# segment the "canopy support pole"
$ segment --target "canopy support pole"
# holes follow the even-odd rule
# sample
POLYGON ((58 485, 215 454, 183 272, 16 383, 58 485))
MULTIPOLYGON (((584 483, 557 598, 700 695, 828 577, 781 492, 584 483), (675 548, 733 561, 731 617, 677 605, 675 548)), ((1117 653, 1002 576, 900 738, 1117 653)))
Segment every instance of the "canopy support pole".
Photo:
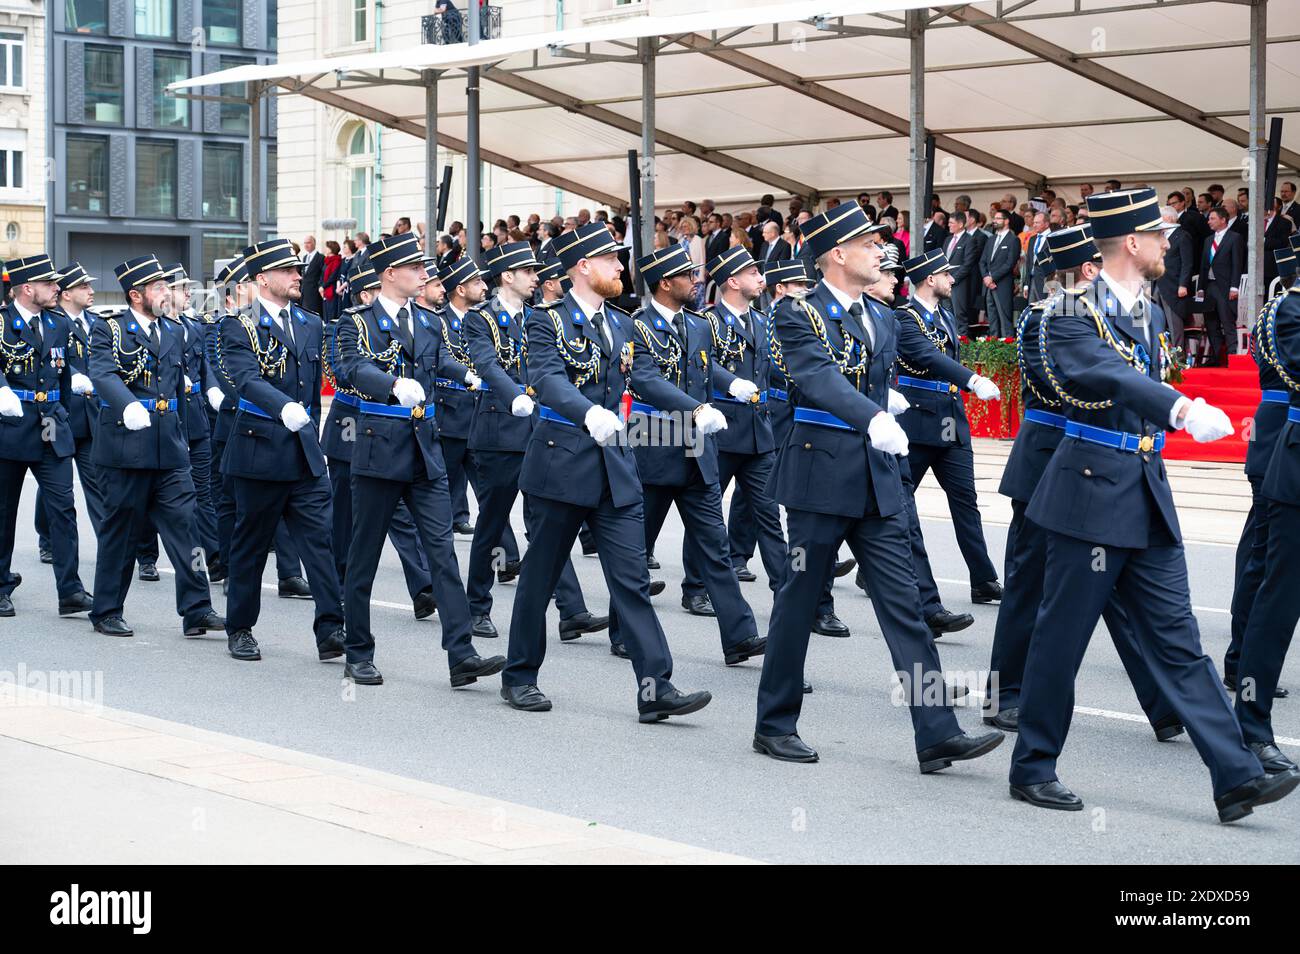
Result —
POLYGON ((438 194, 438 154, 437 111, 439 70, 424 70, 421 75, 425 85, 425 239, 424 252, 426 256, 432 256, 436 240, 436 225, 438 194))
POLYGON ((1267 291, 1264 287, 1264 238, 1265 220, 1272 198, 1263 192, 1267 183, 1266 90, 1267 25, 1266 20, 1267 0, 1256 0, 1250 7, 1250 50, 1248 174, 1249 192, 1247 275, 1244 292, 1247 325, 1262 308, 1267 291))
MULTIPOLYGON (((467 173, 466 177, 467 203, 465 230, 467 246, 465 250, 477 264, 481 258, 481 234, 480 223, 482 216, 480 207, 481 171, 480 140, 480 67, 475 66, 467 68, 467 173)), ((468 4, 468 44, 472 46, 478 43, 480 32, 480 4, 472 0, 468 4)))
POLYGON ((923 231, 929 205, 928 197, 925 193, 926 171, 925 167, 926 145, 925 120, 925 52, 924 48, 925 26, 925 10, 907 10, 906 17, 910 49, 909 117, 910 123, 909 148, 910 233, 909 254, 918 256, 923 250, 923 231))
POLYGON ((250 82, 248 86, 249 124, 248 148, 249 154, 248 165, 249 169, 247 223, 247 241, 249 246, 257 244, 260 240, 259 228, 261 195, 261 98, 263 87, 262 82, 250 82))
POLYGON ((634 224, 640 229, 642 254, 649 254, 654 250, 655 188, 656 71, 656 37, 643 37, 638 40, 639 53, 642 67, 642 117, 640 170, 641 190, 640 222, 634 224))

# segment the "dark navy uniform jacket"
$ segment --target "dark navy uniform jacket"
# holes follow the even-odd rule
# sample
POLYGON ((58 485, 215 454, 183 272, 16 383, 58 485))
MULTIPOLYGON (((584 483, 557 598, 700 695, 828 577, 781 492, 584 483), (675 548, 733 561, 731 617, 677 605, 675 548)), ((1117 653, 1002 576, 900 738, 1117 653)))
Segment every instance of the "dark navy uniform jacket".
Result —
POLYGON ((789 508, 854 518, 870 515, 891 516, 903 510, 904 500, 897 457, 874 448, 866 435, 870 420, 888 407, 888 392, 897 345, 897 325, 890 311, 866 308, 860 320, 842 307, 823 280, 802 302, 792 298, 782 299, 774 314, 784 367, 795 388, 796 418, 800 407, 830 414, 844 427, 794 421, 787 442, 777 458, 775 492, 777 502, 789 508), (846 374, 828 353, 826 341, 840 354, 848 353, 844 363, 851 367, 862 364, 863 372, 846 374), (807 309, 812 309, 825 335, 819 333, 807 309), (870 323, 874 347, 864 322, 870 323))
MULTIPOLYGON (((1263 478, 1266 473, 1279 437, 1287 422, 1287 404, 1261 400, 1254 416, 1252 439, 1248 443, 1245 472, 1248 477, 1263 478)), ((1252 338, 1252 354, 1257 365, 1261 391, 1273 391, 1288 392, 1287 383, 1262 353, 1260 322, 1269 311, 1267 305, 1257 320, 1252 338)), ((1300 292, 1291 292, 1292 298, 1300 292)), ((1285 289, 1281 294, 1288 294, 1285 289)))
POLYGON ((319 440, 322 328, 319 317, 291 302, 288 317, 293 326, 293 342, 258 300, 235 316, 222 318, 216 352, 222 376, 229 378, 240 399, 222 461, 222 471, 230 476, 269 481, 294 481, 325 474, 325 461, 319 440), (281 411, 290 402, 300 403, 313 420, 295 434, 281 422, 281 411), (255 339, 258 351, 270 357, 284 356, 283 366, 277 361, 264 373, 252 346, 255 339))
POLYGON ((67 343, 70 332, 67 318, 57 312, 44 311, 38 316, 42 326, 41 338, 32 330, 11 301, 3 310, 3 347, 0 351, 6 385, 16 391, 22 390, 45 394, 48 399, 55 390, 59 392, 57 400, 34 401, 22 400, 22 417, 0 416, 0 459, 35 463, 42 459, 45 447, 43 418, 53 419, 55 425, 52 448, 57 457, 68 457, 76 452, 68 409, 72 402, 71 383, 72 368, 67 358, 67 343))
MULTIPOLYGON (((1262 487, 1262 493, 1267 498, 1293 506, 1300 505, 1300 424, 1287 420, 1275 442, 1262 487)), ((1300 287, 1293 287, 1286 290, 1275 312, 1271 337, 1280 364, 1287 369, 1291 382, 1287 383, 1291 408, 1300 408, 1300 379, 1296 375, 1296 369, 1300 369, 1300 287)))
POLYGON ((184 340, 174 323, 155 317, 159 333, 158 353, 153 352, 147 332, 129 309, 116 317, 100 317, 91 328, 90 377, 101 402, 91 458, 96 465, 127 469, 171 470, 189 467, 183 363, 184 340), (125 407, 137 400, 150 411, 150 427, 130 432, 121 421, 125 407))
POLYGON ((712 434, 707 436, 693 426, 688 437, 681 431, 694 409, 709 401, 712 384, 712 363, 709 355, 712 339, 708 320, 701 314, 682 310, 686 341, 679 338, 672 324, 650 305, 632 314, 635 331, 631 382, 635 399, 658 410, 677 413, 670 419, 640 416, 650 441, 637 441, 633 448, 642 484, 686 487, 699 476, 706 484, 719 482, 716 440, 712 434), (677 354, 675 365, 668 359, 677 354))
MULTIPOLYGON (((775 326, 772 313, 768 313, 764 320, 769 361, 768 366, 768 377, 767 406, 769 411, 775 447, 779 450, 784 443, 792 423, 793 407, 789 393, 793 387, 776 361, 771 360, 775 338, 775 326)), ((775 347, 779 349, 779 341, 775 347)))
POLYGON ((960 344, 953 315, 941 306, 934 314, 914 297, 897 310, 899 365, 897 370, 900 379, 911 378, 948 385, 946 389, 938 391, 906 386, 905 380, 900 380, 900 390, 911 406, 897 418, 912 443, 933 446, 970 446, 970 431, 961 391, 974 373, 959 363, 960 344), (942 346, 935 342, 929 335, 936 336, 942 346))
POLYGON ((353 309, 348 309, 345 314, 324 327, 322 350, 324 358, 323 374, 326 367, 336 393, 332 403, 323 428, 320 440, 322 449, 328 460, 350 463, 353 450, 357 414, 355 408, 344 401, 338 400, 338 394, 347 394, 352 387, 339 367, 337 340, 337 334, 341 321, 347 320, 353 309))
POLYGON ((207 401, 204 393, 210 376, 207 370, 205 333, 201 320, 189 315, 182 314, 177 321, 184 334, 185 342, 183 367, 185 375, 189 377, 192 383, 187 395, 187 410, 186 421, 189 441, 194 442, 210 438, 207 401))
POLYGON ((232 383, 220 371, 216 354, 220 325, 226 314, 214 314, 202 323, 208 379, 204 385, 205 391, 214 385, 223 391, 224 397, 212 428, 211 437, 214 444, 224 444, 228 440, 234 424, 235 412, 238 402, 238 395, 232 383))
MULTIPOLYGON (((93 428, 98 417, 99 399, 98 394, 75 395, 70 392, 68 400, 64 402, 68 409, 69 420, 74 440, 78 442, 94 437, 93 428)), ((67 362, 72 372, 89 375, 90 334, 82 329, 80 322, 71 318, 62 307, 51 309, 68 322, 69 330, 66 352, 67 362)), ((83 313, 89 327, 93 329, 96 316, 88 310, 83 313)))
MULTIPOLYGON (((1062 428, 1035 422, 1027 415, 1017 435, 1007 461, 999 487, 999 493, 1027 504, 1031 498, 1064 434, 1062 428)), ((1017 325, 1017 346, 1020 352, 1021 378, 1021 394, 1025 410, 1060 415, 1062 403, 1043 373, 1038 349, 1040 317, 1047 302, 1035 302, 1026 309, 1017 325)))
POLYGON ((391 414, 359 407, 351 469, 353 475, 409 483, 446 477, 446 469, 438 439, 434 394, 436 377, 448 370, 448 360, 436 315, 409 302, 413 352, 402 344, 396 322, 390 318, 379 299, 355 314, 341 316, 338 325, 336 374, 362 401, 395 408, 391 414), (413 378, 423 386, 426 402, 405 414, 391 390, 398 377, 413 378))
MULTIPOLYGON (((1031 501, 1026 516, 1045 529, 1090 542, 1125 548, 1148 547, 1153 526, 1162 526, 1175 541, 1182 538, 1162 456, 1154 451, 1130 453, 1067 436, 1061 440, 1031 501)), ((1079 300, 1084 294, 1074 290, 1052 298, 1041 319, 1047 326, 1043 366, 1074 399, 1093 405, 1113 400, 1111 407, 1081 407, 1064 400, 1063 411, 1069 421, 1133 434, 1154 436, 1165 430, 1180 393, 1162 384, 1158 336, 1166 328, 1160 307, 1148 302, 1151 338, 1156 354, 1149 359, 1146 374, 1134 367, 1101 337, 1097 321, 1079 300)), ((1148 351, 1131 319, 1100 277, 1096 283, 1097 307, 1122 348, 1142 344, 1143 354, 1148 351)))
POLYGON ((435 395, 437 406, 438 429, 440 437, 463 440, 468 440, 472 429, 478 392, 469 390, 464 381, 466 371, 473 370, 473 361, 468 352, 465 330, 465 320, 474 316, 459 317, 450 306, 430 312, 437 318, 446 354, 458 368, 458 373, 448 373, 437 378, 435 395))
POLYGON ((713 333, 712 362, 713 401, 728 420, 728 428, 714 435, 720 452, 752 455, 770 452, 776 448, 767 398, 770 363, 767 342, 767 318, 752 307, 744 316, 744 331, 727 306, 719 302, 705 313, 713 333), (755 383, 761 399, 759 403, 739 402, 730 395, 728 388, 737 377, 755 383))
POLYGON ((642 503, 642 487, 633 450, 620 439, 601 447, 584 428, 585 415, 592 406, 600 406, 618 414, 629 376, 620 369, 625 347, 635 341, 631 316, 607 302, 600 308, 613 346, 607 345, 571 292, 556 307, 534 309, 527 318, 526 329, 529 380, 541 408, 545 408, 530 438, 520 474, 520 489, 530 495, 595 509, 607 492, 616 508, 642 503), (552 413, 565 422, 547 418, 552 413))
POLYGON ((522 347, 523 324, 526 320, 527 310, 521 311, 518 318, 512 317, 495 294, 482 306, 471 310, 462 321, 469 356, 483 384, 477 401, 469 438, 469 449, 474 450, 522 453, 526 448, 533 425, 532 417, 517 417, 511 414, 511 405, 528 383, 522 347), (500 357, 503 353, 511 358, 511 367, 503 367, 500 357))

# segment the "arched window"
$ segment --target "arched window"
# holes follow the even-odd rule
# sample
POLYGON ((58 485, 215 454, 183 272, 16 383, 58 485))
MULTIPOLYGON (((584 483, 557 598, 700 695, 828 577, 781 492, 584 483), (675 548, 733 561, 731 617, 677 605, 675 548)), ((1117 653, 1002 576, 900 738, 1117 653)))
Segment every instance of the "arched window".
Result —
POLYGON ((370 130, 365 124, 356 124, 345 131, 341 138, 346 144, 344 162, 348 216, 355 219, 357 223, 355 231, 364 231, 373 235, 374 177, 374 140, 370 130))

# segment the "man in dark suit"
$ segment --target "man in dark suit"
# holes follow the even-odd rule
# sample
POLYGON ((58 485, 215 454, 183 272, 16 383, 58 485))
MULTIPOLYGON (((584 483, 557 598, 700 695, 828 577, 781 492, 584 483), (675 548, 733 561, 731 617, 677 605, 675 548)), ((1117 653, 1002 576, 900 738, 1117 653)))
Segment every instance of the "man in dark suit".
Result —
POLYGON ((1237 304, 1239 283, 1245 267, 1245 248, 1240 236, 1229 227, 1227 211, 1220 205, 1209 212, 1208 222, 1212 232, 1205 243, 1201 259, 1201 280, 1206 302, 1212 307, 1206 313, 1206 325, 1211 347, 1210 363, 1222 366, 1228 365, 1228 356, 1237 352, 1237 304))
POLYGON ((788 243, 781 237, 775 222, 769 220, 763 226, 763 244, 758 250, 755 257, 763 269, 770 264, 791 258, 792 251, 788 243))
POLYGON ((1293 223, 1294 227, 1300 227, 1300 204, 1297 203, 1296 184, 1291 181, 1283 181, 1280 187, 1281 213, 1289 218, 1293 223))
POLYGON ((923 250, 928 252, 945 246, 949 233, 947 213, 942 210, 934 210, 926 221, 923 232, 923 250))
POLYGON ((1200 262, 1205 239, 1211 233, 1205 218, 1192 203, 1188 202, 1186 195, 1180 191, 1175 190, 1167 196, 1167 202, 1177 215, 1177 223, 1191 243, 1193 277, 1199 275, 1200 262))
POLYGON ((716 212, 707 217, 712 229, 706 237, 705 248, 705 258, 706 262, 725 252, 730 244, 730 230, 724 227, 722 216, 716 212))
POLYGON ((891 192, 887 190, 882 190, 876 195, 877 213, 875 217, 876 222, 885 217, 892 218, 897 224, 898 220, 898 210, 893 204, 893 197, 891 192))
POLYGON ((1039 211, 1033 215, 1033 232, 1029 239, 1027 248, 1021 262, 1021 289, 1027 303, 1038 301, 1046 296, 1045 283, 1052 270, 1050 254, 1048 250, 1047 241, 1050 220, 1047 212, 1039 211))
MULTIPOLYGON (((1192 301, 1192 276, 1195 265, 1192 238, 1180 224, 1167 232, 1169 247, 1164 256, 1164 274, 1157 280, 1156 291, 1165 314, 1171 340, 1175 347, 1182 348, 1184 344, 1184 328, 1190 313, 1192 301)), ((1164 219, 1172 225, 1179 220, 1172 207, 1164 219)))
POLYGON ((1264 277, 1266 291, 1278 274, 1275 254, 1278 250, 1289 248, 1289 239, 1294 227, 1292 221, 1281 214, 1282 203, 1279 197, 1273 197, 1270 211, 1265 221, 1264 238, 1264 277))
POLYGON ((994 234, 987 241, 979 262, 979 272, 984 291, 985 310, 988 318, 988 336, 993 337, 1010 337, 1013 333, 1013 276, 1021 251, 1017 234, 1010 231, 1010 215, 1004 208, 995 213, 993 220, 994 234))
POLYGON ((1017 211, 1015 195, 1009 193, 1004 195, 1001 201, 1002 210, 1007 213, 1009 226, 1013 236, 1017 237, 1024 231, 1026 223, 1022 215, 1017 211))
POLYGON ((951 214, 948 220, 948 234, 942 247, 949 264, 953 282, 951 301, 958 335, 965 336, 969 325, 977 316, 976 291, 980 287, 978 262, 975 239, 966 231, 967 213, 958 211, 951 214))
POLYGON ((302 266, 302 290, 301 307, 312 314, 319 315, 323 314, 322 280, 324 264, 324 255, 316 248, 316 238, 309 234, 304 240, 301 258, 302 266))

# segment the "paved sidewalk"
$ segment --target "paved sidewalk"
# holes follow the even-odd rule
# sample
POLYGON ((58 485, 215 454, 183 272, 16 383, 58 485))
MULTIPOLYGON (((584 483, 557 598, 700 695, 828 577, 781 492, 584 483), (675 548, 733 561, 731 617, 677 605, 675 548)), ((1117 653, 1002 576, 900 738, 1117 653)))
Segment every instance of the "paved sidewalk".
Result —
POLYGON ((8 682, 0 685, 0 799, 6 817, 16 821, 0 848, 0 863, 244 863, 390 863, 689 864, 750 863, 748 859, 649 836, 188 726, 54 696, 8 682))

